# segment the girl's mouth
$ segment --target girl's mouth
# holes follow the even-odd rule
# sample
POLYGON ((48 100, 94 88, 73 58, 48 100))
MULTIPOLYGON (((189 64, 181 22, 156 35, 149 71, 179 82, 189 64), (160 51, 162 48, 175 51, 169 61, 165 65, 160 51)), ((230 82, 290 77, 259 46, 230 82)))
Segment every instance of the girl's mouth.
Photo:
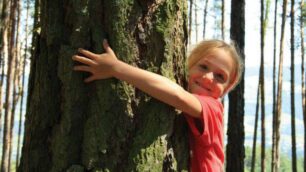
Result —
POLYGON ((195 81, 196 85, 197 85, 203 89, 207 91, 211 92, 211 89, 208 88, 204 86, 197 81, 195 81))

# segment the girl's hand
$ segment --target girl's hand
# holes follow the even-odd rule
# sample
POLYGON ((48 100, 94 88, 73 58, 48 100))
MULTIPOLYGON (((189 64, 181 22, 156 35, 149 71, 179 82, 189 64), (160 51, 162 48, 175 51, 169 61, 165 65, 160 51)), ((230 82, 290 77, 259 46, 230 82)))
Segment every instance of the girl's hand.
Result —
POLYGON ((113 51, 109 46, 106 40, 103 40, 103 46, 106 52, 102 54, 96 54, 89 51, 83 49, 79 49, 79 52, 84 56, 75 55, 71 58, 75 61, 82 63, 84 65, 78 65, 73 68, 73 70, 77 71, 90 72, 92 75, 84 80, 85 82, 89 82, 100 79, 106 79, 114 76, 113 75, 114 67, 119 60, 117 58, 113 51))

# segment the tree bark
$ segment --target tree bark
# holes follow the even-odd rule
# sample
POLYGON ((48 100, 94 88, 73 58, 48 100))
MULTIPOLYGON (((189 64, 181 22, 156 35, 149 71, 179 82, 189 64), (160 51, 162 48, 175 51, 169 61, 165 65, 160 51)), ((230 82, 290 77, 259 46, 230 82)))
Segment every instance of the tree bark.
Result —
POLYGON ((2 157, 1 166, 1 170, 2 172, 6 172, 10 171, 10 154, 12 142, 11 131, 12 133, 12 125, 13 115, 11 110, 12 110, 13 99, 12 94, 12 85, 14 81, 15 52, 16 45, 15 41, 16 27, 16 12, 17 2, 18 1, 15 0, 11 1, 10 10, 10 22, 8 44, 8 61, 7 72, 6 85, 5 104, 4 108, 5 110, 3 136, 2 157))
POLYGON ((30 1, 28 0, 26 2, 26 12, 25 31, 25 39, 24 50, 24 54, 22 64, 22 73, 20 94, 21 100, 20 102, 19 117, 17 141, 17 145, 16 162, 16 168, 18 167, 20 163, 19 164, 20 158, 21 132, 22 125, 24 124, 22 118, 23 114, 23 109, 24 101, 23 103, 24 98, 25 78, 25 70, 26 64, 28 57, 28 41, 27 41, 29 36, 28 34, 28 30, 29 24, 28 26, 29 19, 30 1))
POLYGON ((303 14, 304 0, 301 0, 300 5, 301 12, 300 21, 300 27, 301 45, 301 78, 302 96, 302 108, 303 112, 304 130, 304 171, 306 171, 306 134, 306 97, 305 80, 305 76, 304 59, 304 55, 305 51, 304 44, 304 25, 303 14))
POLYGON ((290 22, 291 28, 290 26, 291 33, 291 37, 290 41, 291 45, 291 133, 292 151, 292 172, 297 172, 297 161, 296 142, 295 121, 295 88, 294 90, 295 84, 294 86, 295 78, 294 80, 295 74, 294 76, 295 66, 294 60, 295 52, 295 45, 294 32, 295 26, 294 28, 295 21, 294 23, 295 18, 295 14, 294 7, 295 1, 293 0, 291 0, 291 13, 290 11, 291 19, 291 24, 290 22))
POLYGON ((102 52, 102 40, 106 37, 119 58, 128 63, 168 77, 180 84, 185 84, 184 64, 187 33, 186 22, 187 2, 174 0, 168 1, 70 1, 54 0, 52 1, 41 1, 40 7, 41 23, 41 32, 38 36, 37 42, 32 61, 24 141, 21 160, 18 170, 23 172, 32 171, 184 171, 188 171, 188 146, 187 127, 182 116, 177 116, 177 112, 172 108, 150 97, 126 83, 113 79, 99 81, 89 84, 84 84, 83 80, 87 75, 71 71, 74 64, 70 57, 77 52, 77 48, 82 47, 97 52, 102 52))
POLYGON ((273 171, 278 171, 280 164, 280 149, 279 145, 280 141, 280 129, 282 105, 281 106, 282 100, 282 85, 283 79, 282 81, 283 71, 283 54, 284 42, 285 26, 286 20, 287 4, 287 0, 284 0, 283 3, 282 19, 281 28, 280 48, 279 61, 278 83, 277 95, 276 108, 276 128, 275 126, 276 134, 276 138, 274 160, 276 161, 272 162, 273 164, 273 171))
POLYGON ((188 45, 192 44, 191 43, 192 26, 193 22, 192 24, 193 16, 192 18, 193 10, 193 0, 189 0, 189 17, 188 15, 189 19, 189 23, 188 21, 189 26, 188 29, 188 45))
POLYGON ((208 0, 205 0, 204 14, 203 21, 203 39, 205 39, 206 30, 207 16, 208 11, 207 13, 208 4, 208 0))
POLYGON ((260 83, 261 89, 260 87, 261 95, 261 171, 264 172, 265 170, 265 163, 266 159, 265 150, 265 142, 266 142, 265 138, 266 134, 265 129, 265 80, 264 78, 265 74, 264 60, 265 55, 264 57, 265 47, 265 39, 267 26, 268 20, 268 15, 270 7, 270 0, 265 0, 267 1, 261 0, 261 45, 260 43, 261 51, 260 70, 260 75, 261 85, 260 83))
POLYGON ((277 8, 278 2, 278 0, 275 0, 274 17, 274 34, 273 39, 274 37, 273 44, 273 87, 272 89, 273 91, 272 115, 272 147, 271 166, 271 171, 274 172, 274 168, 273 167, 275 162, 275 158, 276 140, 276 46, 277 48, 276 44, 277 26, 277 12, 278 6, 277 8))
POLYGON ((254 172, 255 170, 256 153, 257 143, 256 144, 257 140, 257 135, 258 121, 259 111, 259 107, 260 101, 259 103, 260 98, 259 100, 260 94, 260 89, 261 85, 260 87, 261 82, 259 78, 257 90, 256 107, 255 117, 254 126, 253 142, 252 151, 251 168, 251 172, 254 172))
POLYGON ((222 12, 221 17, 222 15, 221 22, 221 32, 222 40, 226 39, 225 38, 225 0, 222 0, 222 6, 221 4, 222 12))
POLYGON ((198 8, 199 8, 198 4, 198 0, 193 0, 194 2, 194 9, 195 17, 194 15, 195 29, 195 42, 198 42, 198 27, 199 25, 198 20, 198 16, 197 18, 198 14, 198 8))
MULTIPOLYGON (((6 60, 8 59, 8 38, 9 20, 9 13, 10 1, 8 0, 3 0, 2 3, 1 19, 0 32, 0 62, 2 74, 1 78, 0 91, 0 122, 2 118, 3 104, 2 89, 4 80, 5 72, 5 68, 4 70, 6 60)), ((2 123, 0 123, 0 129, 2 129, 2 123)))
MULTIPOLYGON (((226 148, 226 172, 244 172, 244 158, 245 154, 244 149, 244 92, 244 72, 243 72, 241 81, 233 91, 229 93, 229 105, 228 128, 227 134, 228 136, 228 142, 226 148)), ((244 57, 245 33, 245 0, 231 0, 231 26, 230 31, 231 39, 236 42, 238 48, 239 48, 242 60, 244 61, 244 57)))

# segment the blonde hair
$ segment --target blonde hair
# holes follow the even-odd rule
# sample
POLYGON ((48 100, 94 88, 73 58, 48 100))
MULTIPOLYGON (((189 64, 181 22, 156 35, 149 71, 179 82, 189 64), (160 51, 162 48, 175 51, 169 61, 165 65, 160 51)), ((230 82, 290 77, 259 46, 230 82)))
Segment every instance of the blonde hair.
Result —
MULTIPOLYGON (((230 81, 230 83, 231 89, 235 88, 239 82, 240 81, 243 70, 243 63, 238 51, 238 50, 233 42, 230 43, 232 44, 229 44, 221 40, 206 40, 199 43, 198 43, 196 47, 192 50, 188 58, 187 65, 188 69, 189 69, 198 62, 201 58, 206 58, 211 54, 217 49, 222 49, 229 53, 233 60, 236 66, 233 77, 230 81)), ((231 91, 230 90, 226 90, 229 91, 231 91)))

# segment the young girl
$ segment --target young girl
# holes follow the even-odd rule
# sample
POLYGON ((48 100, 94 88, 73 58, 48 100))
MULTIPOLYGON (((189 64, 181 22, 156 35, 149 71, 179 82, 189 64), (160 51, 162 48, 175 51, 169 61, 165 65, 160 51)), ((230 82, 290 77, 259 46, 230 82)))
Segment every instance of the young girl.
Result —
POLYGON ((203 41, 196 46, 191 53, 188 59, 188 92, 174 82, 160 75, 134 67, 119 60, 109 46, 105 39, 102 45, 107 53, 99 54, 95 54, 89 51, 79 48, 79 52, 84 56, 74 55, 72 59, 83 64, 75 66, 73 70, 88 72, 92 74, 89 78, 85 79, 85 83, 100 79, 104 79, 112 77, 125 81, 131 84, 155 98, 172 106, 184 113, 188 122, 190 130, 190 144, 191 154, 190 167, 192 172, 216 172, 223 171, 224 156, 223 145, 223 107, 220 100, 223 96, 236 86, 240 78, 242 70, 242 63, 235 47, 219 40, 215 40, 203 41))

